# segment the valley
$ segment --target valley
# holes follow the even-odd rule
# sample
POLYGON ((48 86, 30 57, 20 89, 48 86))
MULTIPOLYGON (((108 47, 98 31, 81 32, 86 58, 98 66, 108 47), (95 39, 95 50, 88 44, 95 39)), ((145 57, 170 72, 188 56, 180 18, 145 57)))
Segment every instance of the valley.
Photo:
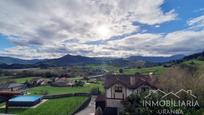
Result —
MULTIPOLYGON (((195 58, 178 60, 174 60, 169 62, 161 63, 153 63, 152 61, 150 65, 141 64, 141 60, 133 62, 135 64, 129 64, 124 66, 115 64, 95 64, 97 63, 89 64, 85 64, 81 65, 82 63, 69 66, 57 67, 50 66, 38 68, 11 69, 0 69, 0 84, 10 83, 21 84, 25 84, 27 88, 24 90, 24 94, 29 95, 43 95, 45 99, 47 97, 66 95, 70 95, 96 93, 100 92, 100 94, 105 94, 104 83, 104 77, 112 74, 117 75, 125 75, 123 76, 130 75, 134 76, 141 75, 150 75, 155 76, 151 79, 153 79, 154 86, 166 88, 164 87, 172 88, 172 90, 179 88, 184 88, 187 86, 181 86, 183 87, 177 86, 171 87, 171 85, 175 84, 175 81, 171 82, 172 79, 169 79, 167 74, 173 74, 174 79, 178 79, 177 77, 180 73, 178 70, 182 71, 190 67, 195 68, 198 74, 203 75, 204 67, 204 61, 197 57, 195 58), (74 85, 66 86, 55 86, 54 84, 58 83, 63 84, 66 80, 68 84, 69 83, 74 83, 74 85), (43 82, 36 84, 37 80, 42 80, 43 82), (167 85, 166 81, 171 84, 167 85), (162 82, 158 82, 158 80, 162 80, 162 82), (77 85, 78 82, 82 84, 77 85)), ((36 108, 32 109, 26 108, 9 108, 9 113, 14 114, 26 115, 34 113, 38 113, 39 115, 47 113, 46 109, 52 109, 51 114, 56 112, 62 114, 60 115, 67 114, 73 112, 76 108, 78 106, 89 97, 85 96, 79 97, 72 96, 70 97, 63 97, 50 99, 41 105, 36 108), (59 108, 60 112, 55 107, 58 102, 60 104, 59 108), (65 109, 68 106, 70 108, 65 109), (61 111, 65 110, 67 111, 61 111)), ((201 96, 204 92, 200 89, 193 89, 194 93, 201 96), (201 91, 200 93, 197 91, 201 91)), ((199 103, 204 103, 200 99, 203 96, 199 97, 199 103)), ((5 108, 1 108, 0 112, 3 112, 5 108)), ((4 103, 0 104, 3 107, 4 103)), ((200 80, 204 80, 201 77, 200 80)), ((200 83, 197 84, 201 85, 200 83)))

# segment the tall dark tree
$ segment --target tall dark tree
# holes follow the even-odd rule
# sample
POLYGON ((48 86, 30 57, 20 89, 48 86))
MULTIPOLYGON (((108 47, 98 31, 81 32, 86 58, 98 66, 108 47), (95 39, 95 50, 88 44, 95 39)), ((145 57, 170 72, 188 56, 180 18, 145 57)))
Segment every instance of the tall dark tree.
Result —
POLYGON ((121 68, 119 70, 120 75, 121 74, 125 71, 121 68))

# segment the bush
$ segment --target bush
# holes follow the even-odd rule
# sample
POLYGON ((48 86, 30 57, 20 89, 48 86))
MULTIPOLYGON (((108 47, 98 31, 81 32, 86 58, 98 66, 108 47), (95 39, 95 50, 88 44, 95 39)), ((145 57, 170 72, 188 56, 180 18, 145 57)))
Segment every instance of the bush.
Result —
POLYGON ((82 86, 80 87, 84 86, 84 82, 80 80, 76 80, 75 82, 75 86, 82 86))
POLYGON ((199 59, 197 60, 204 61, 204 57, 202 56, 201 56, 197 58, 199 59))
POLYGON ((99 88, 92 88, 91 90, 91 94, 97 95, 101 93, 100 92, 99 88))

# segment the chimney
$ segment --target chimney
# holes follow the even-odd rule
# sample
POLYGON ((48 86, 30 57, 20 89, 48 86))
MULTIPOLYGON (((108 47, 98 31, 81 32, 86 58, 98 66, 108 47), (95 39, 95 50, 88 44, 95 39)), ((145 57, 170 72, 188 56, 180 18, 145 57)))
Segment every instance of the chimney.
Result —
POLYGON ((130 78, 130 85, 135 85, 135 78, 136 77, 132 76, 130 78))

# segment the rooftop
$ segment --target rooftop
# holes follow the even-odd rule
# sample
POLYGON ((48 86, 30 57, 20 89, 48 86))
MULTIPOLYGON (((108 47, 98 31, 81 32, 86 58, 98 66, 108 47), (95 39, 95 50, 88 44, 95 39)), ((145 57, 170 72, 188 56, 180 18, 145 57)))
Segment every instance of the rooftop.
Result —
POLYGON ((105 85, 104 83, 105 88, 109 88, 113 85, 119 83, 131 89, 135 89, 142 85, 147 85, 153 88, 157 88, 155 86, 150 83, 151 79, 149 76, 145 75, 108 75, 107 77, 106 75, 105 81, 105 85), (134 84, 131 84, 130 82, 131 80, 135 80, 134 84), (132 77, 133 79, 130 78, 132 77))

